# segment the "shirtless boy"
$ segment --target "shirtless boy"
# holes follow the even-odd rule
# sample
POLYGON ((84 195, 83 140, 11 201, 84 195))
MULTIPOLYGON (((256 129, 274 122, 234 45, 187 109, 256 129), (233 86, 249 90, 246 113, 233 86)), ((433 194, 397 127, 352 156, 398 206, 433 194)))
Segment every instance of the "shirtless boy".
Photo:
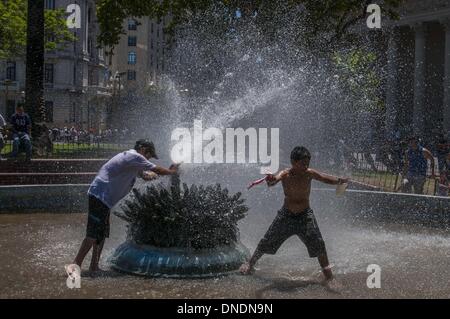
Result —
POLYGON ((292 167, 282 171, 275 175, 268 175, 266 179, 268 186, 273 186, 281 181, 285 193, 284 204, 261 241, 259 243, 251 259, 240 267, 240 272, 244 274, 251 274, 257 261, 265 254, 275 254, 284 241, 293 235, 297 235, 307 247, 310 258, 317 257, 326 281, 333 280, 333 275, 329 263, 324 242, 320 231, 309 202, 311 186, 311 180, 315 179, 323 183, 335 185, 342 184, 348 182, 348 178, 337 178, 309 168, 311 156, 309 151, 304 147, 295 147, 291 153, 291 161, 292 167))

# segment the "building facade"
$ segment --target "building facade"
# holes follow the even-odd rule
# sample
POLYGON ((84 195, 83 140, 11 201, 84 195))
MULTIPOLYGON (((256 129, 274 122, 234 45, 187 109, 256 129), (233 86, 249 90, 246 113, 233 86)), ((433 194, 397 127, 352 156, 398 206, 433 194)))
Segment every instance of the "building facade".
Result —
POLYGON ((167 37, 164 32, 164 27, 167 22, 167 17, 159 21, 146 17, 140 19, 130 18, 124 21, 123 29, 127 32, 121 38, 119 43, 114 49, 114 53, 110 60, 110 67, 112 75, 115 79, 114 94, 119 94, 118 90, 121 90, 120 95, 135 94, 139 94, 148 89, 158 84, 162 76, 166 70, 167 50, 167 37))
MULTIPOLYGON (((54 127, 75 127, 79 129, 104 129, 107 125, 107 112, 112 99, 111 89, 108 84, 110 75, 105 61, 104 50, 97 48, 96 38, 99 31, 95 11, 95 0, 45 0, 46 9, 61 8, 65 10, 69 4, 79 4, 81 11, 81 29, 73 29, 76 40, 57 50, 45 52, 44 82, 45 92, 44 96, 47 113, 47 121, 54 127)), ((6 61, 0 61, 0 112, 8 117, 13 113, 16 105, 24 100, 25 82, 25 65, 23 57, 6 61)))
POLYGON ((385 27, 389 29, 388 33, 386 95, 386 128, 388 133, 398 132, 402 135, 417 134, 425 138, 433 137, 438 132, 450 132, 450 1, 444 0, 429 0, 425 1, 413 0, 407 0, 400 11, 400 20, 389 22, 385 27))

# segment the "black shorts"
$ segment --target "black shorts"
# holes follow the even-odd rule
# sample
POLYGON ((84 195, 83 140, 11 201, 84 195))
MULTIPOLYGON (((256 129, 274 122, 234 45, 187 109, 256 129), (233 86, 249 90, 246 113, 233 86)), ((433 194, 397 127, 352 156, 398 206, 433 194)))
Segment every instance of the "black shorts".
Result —
POLYGON ((110 225, 109 218, 110 214, 110 210, 104 203, 94 196, 89 195, 89 209, 87 226, 86 237, 96 239, 98 243, 109 237, 110 225))
POLYGON ((296 235, 300 238, 307 248, 310 257, 317 257, 326 252, 325 245, 312 209, 308 208, 303 212, 294 214, 284 207, 279 212, 261 241, 259 243, 257 249, 261 252, 267 254, 275 254, 281 245, 291 236, 296 235))

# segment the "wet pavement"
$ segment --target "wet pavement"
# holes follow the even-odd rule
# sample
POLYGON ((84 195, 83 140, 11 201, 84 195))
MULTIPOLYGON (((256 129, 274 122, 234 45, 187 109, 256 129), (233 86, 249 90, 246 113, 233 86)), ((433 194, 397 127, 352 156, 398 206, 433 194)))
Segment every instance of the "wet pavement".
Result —
MULTIPOLYGON (((111 239, 107 240, 101 262, 101 267, 106 270, 102 277, 89 277, 86 271, 89 263, 90 255, 83 266, 81 289, 69 289, 66 285, 65 264, 71 263, 85 232, 86 214, 8 214, 0 216, 0 298, 448 298, 450 294, 450 237, 445 229, 433 229, 393 224, 374 224, 369 221, 351 222, 318 214, 318 219, 337 280, 342 287, 336 293, 320 284, 321 276, 317 261, 308 257, 306 249, 298 238, 292 237, 280 249, 276 255, 263 257, 258 264, 256 273, 252 276, 233 274, 219 278, 201 279, 173 279, 137 277, 119 273, 109 269, 107 259, 118 245, 126 239, 125 222, 112 215, 111 239), (367 266, 375 263, 381 267, 381 288, 368 289, 367 284, 367 266)), ((250 211, 249 216, 240 225, 242 242, 253 251, 259 239, 264 233, 275 213, 262 216, 250 211)))

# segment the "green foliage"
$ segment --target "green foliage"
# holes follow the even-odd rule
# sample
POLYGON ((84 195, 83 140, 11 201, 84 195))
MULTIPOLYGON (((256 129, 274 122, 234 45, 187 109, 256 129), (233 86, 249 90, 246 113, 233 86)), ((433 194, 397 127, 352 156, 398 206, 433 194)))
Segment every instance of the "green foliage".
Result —
POLYGON ((45 33, 46 39, 45 46, 46 50, 54 50, 59 49, 65 46, 68 42, 72 42, 76 40, 75 35, 67 28, 66 21, 66 12, 62 9, 57 9, 55 10, 45 10, 45 33))
MULTIPOLYGON (((278 28, 280 23, 292 24, 297 30, 299 35, 295 37, 301 39, 312 45, 317 42, 323 42, 324 37, 330 43, 352 39, 348 31, 350 27, 366 17, 366 8, 374 0, 284 0, 278 1, 256 0, 251 1, 245 0, 222 0, 218 1, 206 0, 158 0, 140 1, 118 0, 99 0, 97 4, 97 15, 100 25, 100 31, 99 42, 113 50, 114 46, 118 44, 120 36, 124 31, 121 24, 128 17, 139 17, 147 16, 158 19, 170 15, 170 23, 167 30, 173 32, 175 27, 180 26, 187 22, 194 16, 218 6, 223 8, 220 21, 228 21, 230 27, 233 22, 232 16, 237 9, 241 10, 243 19, 250 18, 254 19, 264 32, 270 36, 278 28), (300 29, 300 25, 305 27, 300 29)), ((385 16, 392 18, 397 18, 396 10, 404 0, 384 0, 382 4, 382 11, 385 16)))
POLYGON ((4 58, 11 57, 23 52, 26 45, 26 17, 27 5, 26 1, 0 1, 0 58, 4 58))
MULTIPOLYGON (((369 5, 381 1, 365 0, 323 0, 319 1, 313 0, 293 0, 289 2, 299 5, 302 4, 306 9, 304 17, 309 27, 308 37, 310 40, 315 38, 322 34, 326 34, 330 35, 329 40, 331 42, 350 40, 352 34, 348 29, 358 22, 366 18, 367 14, 366 10, 369 5)), ((404 0, 384 0, 380 6, 382 10, 382 14, 384 18, 398 19, 398 14, 396 11, 404 0)))
POLYGON ((133 200, 127 200, 123 208, 123 213, 116 213, 119 217, 128 222, 128 236, 139 244, 146 244, 161 247, 189 247, 195 249, 211 248, 219 246, 232 244, 238 240, 238 233, 237 222, 244 217, 248 209, 245 205, 240 193, 230 196, 227 189, 222 189, 220 185, 200 186, 193 185, 189 187, 184 183, 181 191, 177 185, 168 188, 152 186, 146 188, 146 192, 142 193, 135 189, 133 190, 134 196, 133 200))
POLYGON ((378 95, 378 90, 381 85, 381 77, 378 73, 377 58, 376 53, 361 48, 357 48, 344 52, 338 52, 334 53, 333 59, 339 78, 339 84, 343 91, 347 93, 352 103, 346 111, 350 113, 364 111, 373 112, 380 111, 383 106, 382 101, 378 95))
MULTIPOLYGON (((6 1, 0 1, 0 59, 16 58, 25 54, 27 29, 27 0, 10 0, 6 1)), ((65 11, 61 9, 55 10, 45 10, 45 31, 46 41, 45 46, 46 50, 55 50, 69 41, 73 41, 75 38, 66 25, 65 11)))

